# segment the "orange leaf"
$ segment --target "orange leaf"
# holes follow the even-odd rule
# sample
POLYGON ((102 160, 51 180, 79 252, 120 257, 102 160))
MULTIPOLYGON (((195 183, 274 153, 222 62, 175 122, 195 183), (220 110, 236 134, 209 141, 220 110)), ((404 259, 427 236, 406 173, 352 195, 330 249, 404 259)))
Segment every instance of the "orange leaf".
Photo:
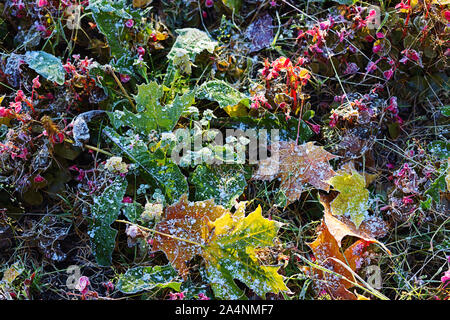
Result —
POLYGON ((356 282, 352 273, 339 262, 340 261, 352 270, 356 272, 362 264, 363 260, 362 254, 366 245, 363 240, 359 240, 345 250, 344 255, 341 251, 338 243, 326 226, 322 221, 321 231, 316 240, 308 245, 312 250, 316 259, 316 263, 336 274, 332 274, 315 268, 309 269, 318 281, 315 282, 317 291, 326 290, 334 299, 355 300, 358 298, 348 289, 354 285, 349 281, 356 282))
POLYGON ((379 217, 371 216, 362 222, 358 229, 357 229, 355 225, 348 217, 342 216, 334 216, 331 214, 330 203, 330 196, 320 195, 320 202, 324 207, 324 221, 329 231, 335 239, 341 248, 342 239, 346 236, 354 236, 372 243, 376 243, 381 246, 384 250, 390 254, 390 252, 382 243, 374 238, 380 238, 385 236, 387 232, 387 224, 379 217))
POLYGON ((293 202, 300 198, 305 183, 308 183, 318 189, 329 191, 330 185, 327 181, 336 174, 330 165, 329 160, 338 157, 322 149, 324 147, 315 146, 313 142, 309 142, 302 145, 296 145, 295 142, 287 142, 279 141, 278 160, 274 155, 278 150, 272 150, 272 157, 266 160, 261 160, 258 170, 254 176, 255 179, 264 180, 272 180, 278 177, 282 178, 280 187, 284 190, 289 201, 293 202))

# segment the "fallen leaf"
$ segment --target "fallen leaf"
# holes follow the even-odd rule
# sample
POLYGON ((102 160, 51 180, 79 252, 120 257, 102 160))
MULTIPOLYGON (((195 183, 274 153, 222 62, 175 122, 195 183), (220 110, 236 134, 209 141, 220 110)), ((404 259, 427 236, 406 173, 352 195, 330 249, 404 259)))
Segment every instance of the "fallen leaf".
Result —
POLYGON ((300 198, 300 196, 306 183, 308 183, 318 189, 329 191, 330 185, 327 181, 336 174, 330 165, 329 160, 338 157, 324 150, 323 147, 315 146, 313 142, 309 142, 301 145, 296 145, 295 142, 289 142, 279 141, 278 159, 273 155, 277 153, 277 150, 272 150, 272 156, 265 160, 260 161, 258 170, 254 176, 255 179, 264 180, 272 180, 278 177, 282 178, 280 188, 285 191, 289 201, 293 202, 300 198))
POLYGON ((340 192, 338 196, 331 202, 331 211, 333 215, 348 217, 355 225, 357 230, 359 228, 362 222, 368 215, 368 208, 369 192, 366 188, 366 182, 364 177, 355 170, 354 169, 350 175, 346 170, 339 170, 335 176, 327 181, 332 185, 333 185, 334 189, 340 192))
POLYGON ((331 214, 330 201, 330 196, 326 196, 320 195, 320 202, 324 207, 324 221, 329 231, 338 243, 339 247, 341 247, 342 239, 346 236, 354 236, 369 242, 376 243, 382 247, 386 252, 390 253, 390 252, 383 243, 379 242, 376 238, 383 238, 387 233, 388 224, 379 217, 373 216, 362 222, 359 228, 357 229, 354 223, 348 218, 344 216, 334 216, 331 214))
POLYGON ((184 278, 189 273, 187 264, 194 256, 199 255, 204 258, 206 266, 207 276, 216 297, 220 299, 245 299, 245 293, 235 284, 234 279, 241 281, 263 298, 268 291, 276 293, 288 290, 283 281, 283 277, 277 273, 279 266, 265 266, 260 264, 255 253, 255 249, 271 246, 278 230, 276 222, 263 218, 260 207, 245 217, 243 206, 239 206, 235 214, 233 214, 221 206, 215 205, 212 200, 193 202, 188 202, 184 195, 179 202, 167 208, 164 220, 157 224, 153 245, 154 250, 162 250, 173 265, 184 278))
POLYGON ((307 244, 312 249, 317 264, 333 272, 334 274, 326 272, 316 268, 309 268, 306 270, 316 278, 315 284, 317 291, 326 290, 334 299, 355 300, 358 298, 351 292, 348 289, 354 286, 351 282, 356 282, 353 274, 338 261, 340 261, 352 270, 356 272, 361 266, 363 262, 362 254, 366 245, 363 240, 359 240, 346 249, 344 253, 341 252, 339 244, 329 230, 324 222, 322 222, 320 233, 314 242, 307 244))

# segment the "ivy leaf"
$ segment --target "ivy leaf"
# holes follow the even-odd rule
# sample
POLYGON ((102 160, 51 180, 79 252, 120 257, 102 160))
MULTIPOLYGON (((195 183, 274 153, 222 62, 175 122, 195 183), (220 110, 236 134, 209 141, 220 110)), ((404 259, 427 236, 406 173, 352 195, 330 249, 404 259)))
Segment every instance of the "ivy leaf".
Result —
POLYGON ((260 161, 258 170, 254 176, 255 179, 264 180, 272 180, 279 177, 281 181, 280 187, 286 194, 287 199, 291 202, 293 202, 300 198, 304 186, 308 183, 317 188, 325 191, 329 191, 330 186, 327 181, 336 174, 330 165, 329 160, 338 157, 324 150, 323 147, 315 146, 313 142, 309 142, 301 145, 296 145, 295 142, 289 142, 279 141, 279 159, 273 156, 277 151, 272 149, 272 156, 265 160, 260 161))
POLYGON ((205 83, 200 86, 196 94, 197 98, 209 100, 218 102, 220 107, 226 111, 229 115, 233 117, 238 116, 247 116, 247 109, 250 103, 250 99, 244 94, 240 92, 227 83, 223 81, 219 80, 214 80, 205 83))
POLYGON ((334 189, 341 193, 331 202, 331 211, 334 216, 343 216, 349 218, 353 222, 357 229, 359 228, 362 222, 368 214, 369 204, 368 206, 369 192, 366 188, 366 184, 364 176, 360 175, 357 171, 353 170, 351 174, 344 170, 339 170, 336 176, 329 179, 329 183, 333 185, 334 189))
POLYGON ((177 200, 188 191, 188 187, 186 179, 177 165, 167 158, 165 154, 161 149, 157 149, 153 152, 149 151, 147 146, 142 140, 134 141, 130 138, 121 136, 109 127, 104 127, 103 132, 122 152, 129 159, 139 165, 139 169, 143 174, 144 179, 149 183, 155 185, 163 191, 169 203, 172 203, 177 200), (133 148, 129 147, 133 144, 133 148))
POLYGON ((62 64, 60 59, 51 54, 47 53, 43 51, 30 51, 25 53, 24 59, 31 69, 35 70, 36 72, 44 77, 50 81, 54 81, 60 85, 63 85, 65 81, 65 71, 62 64))
POLYGON ((196 200, 201 200, 214 199, 217 204, 230 208, 238 197, 243 193, 245 188, 247 185, 242 167, 221 166, 214 169, 204 165, 198 165, 193 174, 191 180, 195 187, 196 191, 196 200))
POLYGON ((118 231, 109 226, 117 219, 122 207, 122 202, 127 186, 127 181, 122 178, 117 178, 112 184, 107 187, 99 197, 94 198, 94 204, 92 210, 92 217, 93 221, 89 233, 91 241, 92 250, 97 262, 101 266, 109 266, 111 263, 111 258, 115 245, 115 239, 118 231))
POLYGON ((126 108, 122 111, 108 112, 111 122, 116 129, 120 127, 125 126, 132 128, 138 132, 144 134, 149 134, 152 130, 165 131, 171 131, 178 121, 183 111, 194 103, 194 92, 187 93, 182 96, 177 96, 174 100, 172 104, 162 105, 159 100, 163 97, 163 88, 155 82, 147 84, 138 85, 138 93, 135 97, 138 113, 129 112, 126 108))
POLYGON ((317 264, 333 272, 333 273, 326 272, 315 268, 306 268, 307 273, 313 276, 316 289, 318 292, 325 290, 335 299, 356 300, 356 296, 348 290, 354 285, 349 281, 356 282, 356 280, 351 272, 340 263, 347 265, 351 270, 356 271, 362 264, 363 260, 362 256, 365 246, 363 240, 359 240, 349 247, 342 253, 337 242, 324 223, 322 223, 320 233, 314 242, 307 244, 313 252, 317 264))
POLYGON ((169 260, 184 278, 188 273, 187 263, 196 255, 202 256, 205 260, 207 276, 217 298, 222 299, 232 299, 245 298, 243 291, 235 284, 234 279, 240 280, 257 294, 264 297, 267 292, 278 292, 288 290, 283 281, 282 276, 277 273, 278 267, 261 265, 256 256, 255 249, 273 245, 273 240, 277 233, 278 227, 276 223, 262 217, 260 207, 245 218, 242 205, 234 215, 221 206, 215 205, 213 200, 195 202, 188 203, 186 195, 179 202, 167 208, 164 220, 157 224, 153 245, 154 250, 160 250, 164 251, 169 260))
POLYGON ((127 270, 125 274, 120 275, 117 285, 117 289, 123 293, 130 294, 136 293, 142 291, 150 291, 156 288, 169 288, 180 292, 181 282, 176 281, 178 274, 176 270, 169 264, 169 265, 161 266, 136 267, 127 270))

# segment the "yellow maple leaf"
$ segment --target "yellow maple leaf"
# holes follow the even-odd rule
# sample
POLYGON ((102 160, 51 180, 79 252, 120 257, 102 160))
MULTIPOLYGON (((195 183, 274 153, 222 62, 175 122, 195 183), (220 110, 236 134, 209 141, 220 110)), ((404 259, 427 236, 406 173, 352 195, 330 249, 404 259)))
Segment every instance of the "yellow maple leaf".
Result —
POLYGON ((366 184, 365 178, 356 171, 352 170, 351 174, 344 170, 339 170, 335 176, 329 179, 329 183, 333 185, 334 189, 340 192, 338 196, 331 202, 331 213, 338 216, 342 215, 349 218, 355 225, 357 230, 362 222, 368 214, 367 210, 369 209, 368 203, 369 197, 369 191, 365 188, 366 184))
POLYGON ((244 213, 245 207, 239 206, 234 214, 219 205, 215 205, 213 200, 193 202, 188 202, 185 194, 179 202, 167 208, 164 219, 156 226, 153 246, 153 250, 162 250, 173 265, 184 278, 188 275, 188 262, 197 255, 202 256, 205 261, 207 276, 216 297, 223 299, 245 299, 245 294, 234 281, 235 278, 245 284, 257 294, 264 298, 266 293, 273 292, 288 291, 282 277, 278 272, 279 266, 271 266, 261 265, 256 255, 256 249, 272 246, 279 227, 276 222, 263 218, 260 206, 246 217, 244 213))

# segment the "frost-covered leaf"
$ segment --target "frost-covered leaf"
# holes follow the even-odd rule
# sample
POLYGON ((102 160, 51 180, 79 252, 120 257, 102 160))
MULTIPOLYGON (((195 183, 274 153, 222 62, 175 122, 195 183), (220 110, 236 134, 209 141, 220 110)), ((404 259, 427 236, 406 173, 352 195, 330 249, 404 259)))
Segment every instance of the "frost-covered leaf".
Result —
POLYGON ((135 97, 138 114, 131 112, 126 109, 122 111, 108 112, 112 124, 116 128, 126 126, 132 128, 139 133, 148 134, 153 130, 162 131, 171 131, 178 121, 183 111, 194 103, 194 92, 187 93, 182 96, 177 96, 171 104, 166 105, 162 105, 160 100, 163 95, 163 88, 155 82, 147 84, 138 85, 138 93, 135 97))
POLYGON ((348 290, 354 285, 349 281, 356 282, 356 280, 351 272, 342 265, 339 261, 348 266, 351 270, 356 271, 359 269, 363 262, 362 254, 365 247, 363 240, 359 240, 349 247, 342 253, 339 245, 324 223, 322 223, 320 233, 314 242, 307 244, 312 249, 317 264, 333 272, 333 273, 326 272, 316 268, 307 268, 306 272, 313 276, 316 291, 320 292, 325 289, 334 299, 356 300, 356 296, 348 290))
POLYGON ((106 187, 102 194, 99 196, 94 198, 94 204, 92 208, 92 224, 89 233, 91 241, 92 250, 98 264, 102 266, 109 266, 111 263, 111 258, 115 245, 115 239, 118 231, 109 227, 117 218, 122 207, 122 202, 127 186, 127 181, 123 178, 117 178, 113 183, 106 187))
POLYGON ((176 270, 169 264, 167 265, 161 266, 136 267, 127 270, 125 274, 120 275, 117 285, 117 289, 123 293, 130 294, 142 291, 150 291, 156 288, 169 288, 180 292, 181 282, 176 281, 178 274, 176 270))
POLYGON ((334 237, 340 248, 342 240, 346 236, 352 236, 357 237, 366 241, 376 243, 385 249, 386 252, 390 252, 384 245, 375 238, 383 238, 387 234, 388 226, 381 217, 371 216, 362 222, 358 229, 357 229, 355 225, 348 217, 342 216, 334 216, 331 214, 330 201, 330 196, 320 196, 320 202, 324 207, 324 222, 326 225, 328 230, 334 237))
POLYGON ((198 89, 196 93, 196 97, 201 99, 205 99, 218 102, 220 107, 224 109, 229 115, 233 117, 238 116, 247 116, 247 108, 249 107, 250 99, 244 94, 240 92, 227 83, 221 80, 212 80, 201 85, 198 89))
POLYGON ((259 205, 256 210, 244 218, 243 211, 234 215, 228 213, 215 221, 212 225, 215 231, 203 254, 205 260, 209 280, 216 297, 222 299, 236 299, 245 297, 242 291, 238 288, 233 279, 237 279, 245 284, 263 299, 268 292, 277 293, 288 290, 283 281, 283 277, 277 273, 279 266, 266 266, 259 263, 255 253, 255 249, 268 247, 273 245, 273 241, 277 234, 279 227, 276 222, 263 218, 259 205))
POLYGON ((111 55, 117 59, 118 59, 124 56, 129 56, 130 54, 125 41, 122 39, 124 32, 123 33, 124 28, 123 21, 135 18, 140 18, 141 13, 143 15, 145 11, 133 11, 129 8, 128 8, 125 0, 117 0, 113 1, 107 0, 90 0, 87 9, 91 10, 93 18, 99 31, 105 36, 109 46, 111 55))
POLYGON ((251 40, 250 48, 250 52, 254 52, 270 47, 274 39, 273 30, 273 20, 269 13, 261 16, 249 25, 246 31, 246 37, 251 40))
POLYGON ((364 177, 354 170, 350 174, 345 170, 339 170, 335 176, 329 179, 329 183, 340 193, 331 203, 331 211, 334 216, 343 216, 349 218, 355 225, 357 230, 363 221, 368 215, 368 211, 369 207, 368 203, 369 199, 369 192, 366 188, 366 182, 364 177))
POLYGON ((51 54, 47 53, 43 51, 30 51, 25 53, 24 59, 31 69, 35 70, 36 72, 44 77, 50 81, 54 81, 60 85, 63 85, 65 80, 65 71, 62 64, 60 59, 51 54))
POLYGON ((133 142, 131 138, 121 136, 111 128, 107 127, 102 131, 122 152, 129 159, 139 165, 139 168, 142 173, 145 180, 149 183, 155 185, 163 191, 169 203, 172 203, 179 199, 184 193, 188 192, 188 185, 185 177, 181 172, 178 166, 169 159, 161 149, 157 149, 153 152, 149 151, 147 146, 142 140, 133 142), (133 148, 129 147, 133 144, 133 148))
POLYGON ((215 205, 213 200, 201 201, 192 203, 187 201, 187 197, 182 197, 178 203, 166 209, 164 220, 157 224, 153 245, 154 250, 160 250, 164 251, 169 260, 184 278, 188 274, 188 268, 187 263, 197 255, 202 256, 205 260, 208 279, 214 291, 216 297, 222 299, 232 299, 245 298, 243 291, 234 283, 234 278, 244 283, 262 297, 269 292, 277 293, 286 290, 282 276, 277 273, 278 267, 272 266, 264 266, 259 263, 255 253, 255 249, 271 246, 278 230, 276 223, 262 217, 260 208, 245 217, 243 209, 239 209, 234 215, 221 206, 215 205))
POLYGON ((319 146, 315 146, 313 142, 309 142, 301 145, 296 145, 295 142, 287 142, 281 141, 279 144, 279 159, 273 156, 277 151, 272 149, 272 156, 265 160, 260 161, 258 170, 254 176, 255 179, 266 180, 272 180, 279 177, 281 180, 280 188, 285 192, 289 201, 293 202, 299 199, 305 185, 308 183, 317 188, 322 190, 329 191, 330 186, 327 181, 336 174, 335 173, 329 163, 329 160, 336 158, 336 157, 319 146))
POLYGON ((176 56, 176 50, 174 49, 180 48, 186 50, 191 60, 191 61, 195 61, 196 56, 205 50, 206 50, 212 54, 218 42, 211 40, 209 36, 205 32, 198 29, 192 28, 185 28, 183 29, 177 29, 176 32, 178 36, 172 48, 167 57, 169 60, 173 60, 176 56))
POLYGON ((192 174, 192 183, 194 184, 196 191, 196 200, 201 200, 214 199, 216 203, 224 206, 228 208, 232 206, 237 198, 242 194, 247 185, 242 167, 232 167, 226 166, 210 167, 203 165, 199 165, 192 174))

